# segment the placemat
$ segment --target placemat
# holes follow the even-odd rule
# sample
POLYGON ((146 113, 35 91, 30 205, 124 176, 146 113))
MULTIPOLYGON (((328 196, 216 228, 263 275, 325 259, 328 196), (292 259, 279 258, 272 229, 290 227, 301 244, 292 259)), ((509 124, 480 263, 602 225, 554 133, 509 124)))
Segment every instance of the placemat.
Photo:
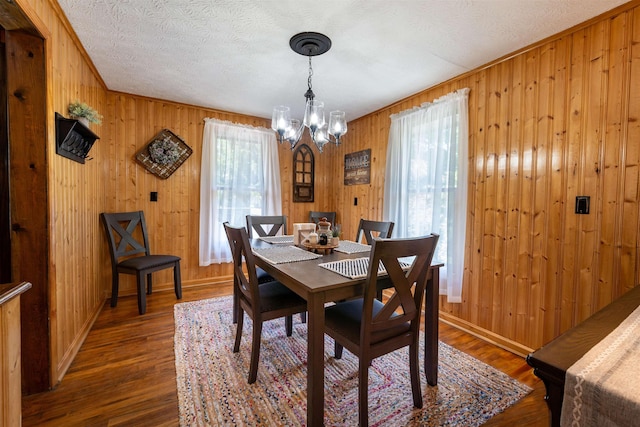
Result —
POLYGON ((352 241, 345 240, 341 240, 338 247, 334 250, 336 251, 349 254, 356 253, 364 252, 368 252, 371 250, 371 246, 362 244, 352 241))
MULTIPOLYGON (((363 257, 361 258, 349 259, 318 264, 319 266, 351 279, 358 279, 367 277, 369 258, 367 257, 363 257)), ((386 275, 387 273, 384 266, 381 262, 378 267, 378 275, 386 275)), ((412 265, 405 262, 399 262, 403 269, 407 269, 412 265)))
POLYGON ((259 239, 271 244, 293 244, 293 235, 281 235, 279 236, 269 236, 259 237, 259 239))
POLYGON ((273 264, 277 264, 295 262, 315 259, 321 257, 322 255, 313 253, 294 246, 273 246, 275 247, 261 248, 253 248, 252 250, 255 255, 273 264))

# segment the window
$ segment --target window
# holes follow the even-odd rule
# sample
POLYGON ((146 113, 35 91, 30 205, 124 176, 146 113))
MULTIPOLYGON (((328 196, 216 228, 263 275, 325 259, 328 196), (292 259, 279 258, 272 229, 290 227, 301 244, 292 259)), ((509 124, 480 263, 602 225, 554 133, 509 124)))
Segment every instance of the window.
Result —
POLYGON ((244 226, 246 215, 281 215, 281 203, 280 172, 278 156, 278 147, 274 134, 271 130, 258 128, 210 119, 206 119, 203 140, 201 172, 200 205, 200 265, 205 266, 215 263, 231 262, 232 258, 222 223, 226 221, 235 226, 244 226))
POLYGON ((449 302, 461 302, 461 295, 464 260, 466 222, 468 129, 468 89, 463 89, 418 108, 392 116, 387 157, 384 203, 384 219, 395 222, 394 237, 415 237, 433 232, 441 235, 433 260, 443 262, 440 293, 448 296, 449 302))

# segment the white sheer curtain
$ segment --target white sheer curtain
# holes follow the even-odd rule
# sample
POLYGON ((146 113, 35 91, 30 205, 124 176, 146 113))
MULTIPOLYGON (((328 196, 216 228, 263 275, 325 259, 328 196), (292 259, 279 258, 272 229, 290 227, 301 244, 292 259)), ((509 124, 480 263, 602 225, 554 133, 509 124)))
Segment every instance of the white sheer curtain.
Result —
POLYGON ((200 229, 199 266, 205 266, 215 263, 231 262, 232 258, 222 223, 226 221, 235 226, 246 226, 246 215, 282 215, 280 172, 277 142, 273 130, 260 128, 207 118, 205 124, 203 136, 200 193, 200 229))
POLYGON ((461 302, 464 261, 466 224, 468 151, 468 97, 469 89, 465 88, 449 94, 415 109, 392 115, 387 156, 383 211, 384 219, 395 222, 394 237, 414 237, 436 232, 440 237, 434 260, 445 262, 440 278, 440 293, 448 296, 448 302, 461 302))

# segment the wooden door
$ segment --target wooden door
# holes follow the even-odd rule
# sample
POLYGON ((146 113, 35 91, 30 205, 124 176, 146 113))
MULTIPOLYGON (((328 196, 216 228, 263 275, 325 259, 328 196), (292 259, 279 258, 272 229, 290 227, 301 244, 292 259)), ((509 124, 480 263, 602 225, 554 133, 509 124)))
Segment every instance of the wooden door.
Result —
POLYGON ((27 394, 48 390, 50 386, 49 296, 48 275, 49 253, 46 142, 46 86, 44 42, 41 38, 21 31, 6 31, 6 44, 9 145, 9 155, 12 277, 13 281, 29 281, 34 286, 21 297, 21 310, 23 389, 27 394))
POLYGON ((0 255, 0 283, 11 283, 11 262, 10 229, 9 192, 9 162, 8 139, 8 129, 6 117, 6 107, 7 103, 6 94, 6 79, 5 32, 4 28, 0 27, 0 255))

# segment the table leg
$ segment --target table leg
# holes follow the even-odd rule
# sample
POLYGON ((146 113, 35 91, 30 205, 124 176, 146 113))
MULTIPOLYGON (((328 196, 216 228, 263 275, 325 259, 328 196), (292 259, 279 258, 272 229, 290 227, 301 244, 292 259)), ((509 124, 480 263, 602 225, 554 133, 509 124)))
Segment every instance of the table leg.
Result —
POLYGON ((308 319, 308 338, 307 373, 307 424, 309 427, 314 426, 322 426, 324 422, 324 324, 325 320, 324 315, 324 300, 321 295, 311 294, 307 301, 308 319))
POLYGON ((437 385, 438 367, 438 335, 439 327, 438 323, 439 313, 439 267, 430 268, 430 277, 427 282, 425 293, 425 351, 424 366, 427 383, 432 386, 437 385))

